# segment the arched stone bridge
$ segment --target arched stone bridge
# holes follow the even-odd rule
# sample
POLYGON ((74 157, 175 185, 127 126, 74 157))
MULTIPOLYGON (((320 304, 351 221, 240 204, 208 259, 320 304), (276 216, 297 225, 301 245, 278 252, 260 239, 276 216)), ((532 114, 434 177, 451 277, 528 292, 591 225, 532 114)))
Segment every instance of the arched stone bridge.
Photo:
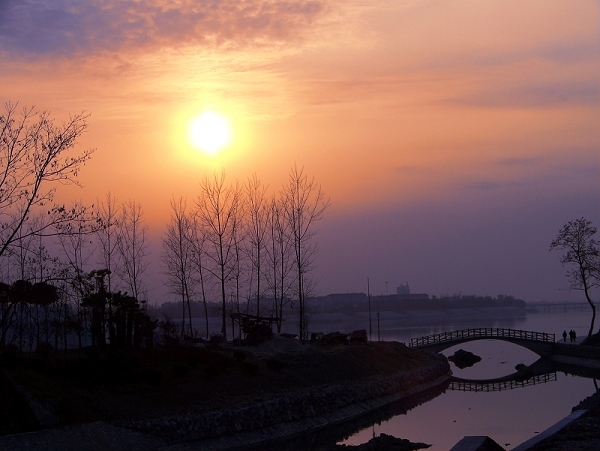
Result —
POLYGON ((436 352, 440 352, 446 349, 461 343, 478 340, 485 340, 492 339, 510 342, 528 349, 542 357, 552 355, 555 342, 555 334, 500 328, 477 328, 475 329, 464 329, 451 332, 447 332, 416 338, 412 338, 409 346, 414 348, 427 349, 436 352))

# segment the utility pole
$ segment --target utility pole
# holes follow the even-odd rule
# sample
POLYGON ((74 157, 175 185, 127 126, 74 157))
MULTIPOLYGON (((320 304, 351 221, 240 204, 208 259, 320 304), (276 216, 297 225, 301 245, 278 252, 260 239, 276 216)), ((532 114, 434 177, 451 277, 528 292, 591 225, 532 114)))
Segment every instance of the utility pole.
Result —
POLYGON ((368 290, 368 298, 369 318, 369 341, 372 341, 372 331, 371 312, 371 305, 370 290, 370 286, 369 277, 367 277, 368 290))
POLYGON ((388 294, 388 281, 385 281, 386 291, 386 297, 388 294))
POLYGON ((380 330, 380 313, 378 310, 377 315, 377 319, 378 337, 378 341, 381 341, 380 330))

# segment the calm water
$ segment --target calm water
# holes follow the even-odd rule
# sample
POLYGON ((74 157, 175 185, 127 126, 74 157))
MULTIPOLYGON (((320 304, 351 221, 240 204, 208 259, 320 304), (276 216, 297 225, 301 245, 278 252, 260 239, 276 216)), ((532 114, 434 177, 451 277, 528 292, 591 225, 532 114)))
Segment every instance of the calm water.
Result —
MULTIPOLYGON (((577 377, 558 372, 556 380, 547 383, 496 392, 470 392, 448 391, 403 415, 398 415, 380 424, 376 424, 354 434, 343 442, 347 444, 360 444, 383 432, 401 438, 432 444, 431 450, 448 450, 466 435, 487 435, 509 450, 535 435, 571 413, 571 408, 596 391, 592 379, 577 377)), ((513 344, 491 340, 460 344, 443 352, 448 356, 461 348, 472 352, 482 357, 482 361, 469 368, 461 370, 451 364, 454 375, 461 378, 484 379, 500 377, 513 373, 518 363, 530 364, 538 359, 536 354, 513 344)), ((587 332, 590 317, 588 313, 572 312, 557 314, 529 314, 526 319, 515 320, 509 325, 501 321, 496 324, 486 324, 485 327, 510 327, 525 330, 555 333, 559 337, 563 330, 575 329, 579 337, 587 332)), ((481 326, 475 323, 461 323, 393 330, 386 328, 385 337, 407 342, 414 336, 481 326)))

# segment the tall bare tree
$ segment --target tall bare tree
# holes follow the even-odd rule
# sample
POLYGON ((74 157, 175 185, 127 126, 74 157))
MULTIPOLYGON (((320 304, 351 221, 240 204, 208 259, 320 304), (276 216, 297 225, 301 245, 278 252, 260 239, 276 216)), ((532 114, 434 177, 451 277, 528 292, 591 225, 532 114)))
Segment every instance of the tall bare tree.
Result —
MULTIPOLYGON (((0 256, 4 255, 8 248, 19 236, 23 237, 22 229, 32 210, 37 207, 45 207, 52 204, 57 186, 61 184, 77 184, 77 173, 94 152, 90 149, 77 153, 72 152, 78 140, 87 127, 85 114, 72 115, 69 120, 57 126, 47 111, 38 112, 33 108, 23 108, 19 114, 17 105, 8 103, 5 107, 4 114, 0 115, 0 216, 2 223, 0 234, 0 256)), ((46 220, 35 229, 31 229, 26 233, 39 234, 53 227, 53 222, 71 212, 64 209, 56 214, 47 215, 46 220)), ((55 207, 50 210, 55 212, 55 207)))
MULTIPOLYGON (((74 220, 61 226, 62 231, 58 236, 61 253, 62 278, 65 286, 61 298, 63 303, 55 313, 55 344, 58 345, 58 336, 60 331, 64 332, 63 337, 65 338, 68 318, 69 304, 76 307, 78 323, 83 323, 85 319, 85 312, 81 309, 80 300, 89 295, 89 281, 86 275, 90 269, 90 262, 94 253, 94 249, 90 237, 96 230, 92 223, 81 216, 78 220, 74 220), (61 325, 61 320, 65 323, 61 325)), ((78 339, 80 349, 83 343, 83 328, 78 328, 78 339)))
POLYGON ((561 250, 565 251, 560 261, 564 265, 570 264, 574 266, 568 273, 569 278, 572 289, 584 291, 585 297, 592 309, 592 318, 588 336, 592 336, 596 315, 596 306, 591 297, 591 288, 600 286, 600 244, 594 237, 598 229, 588 220, 583 217, 567 223, 562 227, 557 236, 550 244, 550 250, 561 250))
POLYGON ((192 218, 192 234, 191 238, 193 246, 194 254, 193 262, 195 269, 196 281, 200 288, 200 292, 204 308, 206 333, 206 338, 209 338, 209 331, 208 306, 206 293, 207 289, 206 283, 205 272, 206 236, 205 230, 199 221, 197 216, 195 214, 192 218))
POLYGON ((181 198, 177 201, 171 199, 171 220, 167 227, 167 232, 163 239, 163 249, 162 258, 165 274, 168 279, 167 283, 171 288, 174 294, 179 295, 182 303, 182 320, 181 335, 183 339, 185 329, 186 307, 189 326, 189 335, 193 336, 190 298, 194 285, 193 273, 196 254, 193 239, 193 223, 188 215, 186 201, 181 198))
POLYGON ((316 233, 315 223, 323 217, 324 212, 329 205, 329 201, 325 196, 320 184, 315 181, 314 177, 310 178, 304 173, 304 169, 294 166, 290 171, 287 184, 284 186, 282 196, 284 214, 289 227, 290 239, 293 244, 294 254, 294 265, 297 279, 296 283, 299 314, 299 334, 301 340, 305 340, 307 336, 306 323, 306 298, 311 282, 309 274, 313 268, 314 258, 317 251, 317 245, 313 240, 316 233))
POLYGON ((105 202, 98 201, 98 227, 96 233, 100 253, 98 262, 102 268, 109 270, 106 277, 107 291, 113 293, 112 273, 119 265, 119 253, 118 248, 119 242, 120 220, 120 213, 116 200, 110 192, 106 195, 105 202))
POLYGON ((260 298, 262 294, 261 287, 261 282, 264 270, 262 266, 265 256, 265 250, 267 238, 268 218, 268 203, 265 195, 267 187, 263 185, 255 174, 247 180, 245 187, 246 212, 247 216, 247 235, 248 237, 246 250, 252 266, 252 273, 256 280, 256 315, 260 317, 260 298))
POLYGON ((283 318, 283 310, 291 287, 290 274, 293 268, 292 263, 293 250, 292 243, 288 238, 289 234, 288 225, 283 214, 282 204, 276 199, 272 197, 268 213, 268 236, 269 240, 266 248, 267 258, 269 269, 266 273, 266 278, 273 301, 273 310, 277 325, 278 333, 281 333, 283 318))
POLYGON ((143 276, 148 266, 148 249, 147 236, 148 226, 144 223, 143 216, 143 211, 140 204, 134 201, 130 201, 123 206, 119 223, 119 231, 118 246, 120 258, 120 271, 123 282, 128 289, 131 296, 140 302, 144 302, 141 298, 144 292, 143 276))
POLYGON ((242 210, 240 188, 236 185, 226 185, 225 174, 221 173, 220 175, 214 174, 212 178, 205 177, 201 183, 200 194, 197 200, 198 212, 198 217, 206 232, 207 251, 206 255, 213 265, 206 266, 210 273, 215 276, 219 283, 220 287, 222 307, 222 325, 221 332, 226 339, 226 284, 231 274, 235 268, 237 236, 242 210))

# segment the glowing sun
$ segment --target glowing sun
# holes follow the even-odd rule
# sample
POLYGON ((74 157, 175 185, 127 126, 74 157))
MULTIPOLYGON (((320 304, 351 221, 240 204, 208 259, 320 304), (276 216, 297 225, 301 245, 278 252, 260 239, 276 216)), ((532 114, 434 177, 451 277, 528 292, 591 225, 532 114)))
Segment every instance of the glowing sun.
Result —
POLYGON ((209 155, 216 155, 232 141, 232 133, 230 123, 226 117, 211 111, 205 111, 205 112, 191 120, 189 126, 189 139, 192 145, 209 155))

